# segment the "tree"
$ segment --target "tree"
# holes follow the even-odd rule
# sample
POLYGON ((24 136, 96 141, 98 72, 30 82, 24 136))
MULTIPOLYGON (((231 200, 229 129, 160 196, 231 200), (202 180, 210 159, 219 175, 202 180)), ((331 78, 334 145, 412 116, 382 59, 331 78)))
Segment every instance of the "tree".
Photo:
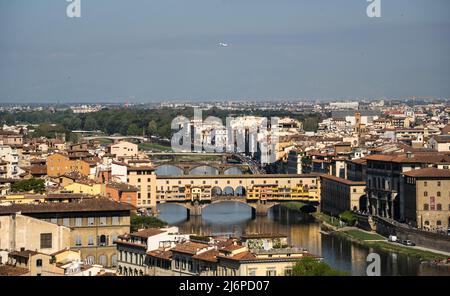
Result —
POLYGON ((88 117, 85 122, 84 125, 84 129, 89 131, 93 131, 97 130, 97 123, 95 119, 91 117, 88 117))
POLYGON ((348 211, 341 213, 339 216, 340 220, 341 220, 351 226, 355 225, 357 218, 354 213, 350 211, 348 211))
POLYGON ((155 217, 149 216, 140 216, 132 213, 131 218, 131 231, 134 232, 140 230, 138 229, 153 228, 158 228, 163 227, 167 225, 167 223, 155 217))
POLYGON ((347 275, 347 273, 331 268, 328 264, 319 261, 315 258, 310 256, 304 256, 294 265, 292 273, 293 276, 342 276, 347 275))
POLYGON ((156 123, 155 120, 151 120, 148 124, 148 131, 150 135, 153 135, 157 133, 158 128, 156 123))
POLYGON ((33 179, 23 180, 16 182, 11 185, 11 191, 14 192, 31 192, 38 193, 40 194, 45 193, 45 185, 44 181, 45 180, 32 178, 33 179))
POLYGON ((138 135, 142 132, 141 131, 137 125, 135 124, 131 124, 130 126, 129 124, 127 131, 127 135, 137 136, 138 135))

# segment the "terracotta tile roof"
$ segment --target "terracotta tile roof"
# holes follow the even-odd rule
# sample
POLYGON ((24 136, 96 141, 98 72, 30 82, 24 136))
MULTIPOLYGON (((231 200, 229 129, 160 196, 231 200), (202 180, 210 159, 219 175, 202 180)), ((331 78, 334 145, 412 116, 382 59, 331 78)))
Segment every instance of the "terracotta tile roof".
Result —
POLYGON ((78 202, 64 203, 53 203, 31 204, 16 204, 5 206, 0 207, 0 214, 9 214, 13 213, 22 212, 22 214, 43 213, 52 213, 61 212, 65 213, 70 212, 96 212, 119 211, 129 211, 135 208, 129 204, 116 202, 105 198, 88 198, 78 202))
POLYGON ((365 156, 366 160, 380 161, 400 163, 435 163, 433 164, 440 163, 450 163, 450 155, 439 153, 433 152, 435 153, 425 152, 420 152, 418 153, 412 153, 408 158, 408 155, 404 153, 400 154, 384 154, 370 155, 366 157, 365 156))
POLYGON ((354 163, 359 164, 366 164, 367 162, 368 161, 364 158, 361 158, 357 159, 348 160, 346 161, 354 163))
POLYGON ((24 250, 22 251, 13 251, 8 254, 11 256, 15 256, 19 257, 28 258, 31 256, 33 256, 38 254, 40 253, 35 251, 29 250, 24 250))
POLYGON ((208 247, 208 244, 199 243, 193 242, 186 242, 176 245, 172 250, 172 252, 177 252, 191 254, 195 254, 200 250, 208 247))
POLYGON ((153 257, 168 260, 172 258, 172 251, 168 250, 167 251, 163 250, 154 250, 146 253, 150 256, 153 257))
POLYGON ((18 276, 26 274, 29 272, 28 269, 14 266, 10 265, 0 265, 0 276, 18 276))
POLYGON ((123 192, 136 192, 140 190, 137 187, 129 185, 130 184, 115 182, 111 181, 107 183, 107 187, 113 188, 123 192))
POLYGON ((219 251, 212 249, 214 250, 209 250, 193 256, 192 258, 199 260, 211 262, 213 262, 213 263, 217 262, 217 256, 220 254, 219 251))
POLYGON ((405 176, 412 177, 419 177, 417 178, 424 177, 435 177, 450 178, 450 169, 440 169, 432 167, 430 168, 426 168, 414 170, 404 173, 405 176))
POLYGON ((160 234, 166 232, 160 229, 154 228, 147 228, 149 229, 144 229, 137 232, 131 233, 131 236, 141 237, 142 238, 146 238, 160 234))
POLYGON ((353 181, 342 178, 337 177, 332 175, 324 174, 320 176, 322 177, 321 178, 327 179, 336 182, 344 184, 351 186, 365 186, 366 184, 366 182, 362 181, 353 181))

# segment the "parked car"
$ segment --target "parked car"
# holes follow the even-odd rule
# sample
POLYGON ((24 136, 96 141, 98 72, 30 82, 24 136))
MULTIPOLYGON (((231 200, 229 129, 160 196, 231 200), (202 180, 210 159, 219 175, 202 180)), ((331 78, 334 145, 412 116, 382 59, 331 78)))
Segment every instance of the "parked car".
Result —
POLYGON ((398 240, 397 236, 393 235, 390 235, 388 239, 389 242, 397 242, 398 240))
POLYGON ((407 240, 403 240, 402 243, 403 245, 410 246, 415 246, 415 243, 411 242, 413 241, 407 240))

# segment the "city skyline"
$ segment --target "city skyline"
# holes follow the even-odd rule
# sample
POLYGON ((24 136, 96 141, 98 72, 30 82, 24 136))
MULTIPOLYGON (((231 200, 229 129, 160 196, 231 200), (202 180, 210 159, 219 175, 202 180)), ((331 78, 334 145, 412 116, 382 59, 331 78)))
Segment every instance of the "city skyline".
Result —
POLYGON ((262 99, 332 99, 430 97, 441 98, 450 96, 450 59, 446 53, 450 51, 450 23, 446 14, 450 5, 445 1, 382 1, 382 18, 369 18, 366 14, 367 1, 354 0, 339 4, 334 1, 285 1, 278 3, 267 1, 192 1, 185 3, 178 1, 137 1, 131 6, 122 1, 82 2, 82 18, 72 19, 65 16, 67 1, 41 1, 34 3, 19 1, 0 1, 0 103, 71 103, 80 102, 143 103, 170 100, 189 101, 262 99))

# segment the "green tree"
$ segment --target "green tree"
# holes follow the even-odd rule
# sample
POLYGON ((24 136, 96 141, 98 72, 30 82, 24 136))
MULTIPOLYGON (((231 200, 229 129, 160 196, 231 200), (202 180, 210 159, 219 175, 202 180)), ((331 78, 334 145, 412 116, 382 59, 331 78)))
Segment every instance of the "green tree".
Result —
POLYGON ((95 119, 91 117, 88 117, 85 122, 84 125, 84 129, 89 131, 93 131, 97 130, 97 123, 95 119))
POLYGON ((151 120, 148 124, 148 131, 150 135, 152 135, 156 134, 158 130, 157 123, 156 124, 155 120, 151 120))
POLYGON ((32 178, 33 179, 23 180, 16 182, 11 185, 11 191, 14 192, 32 192, 41 194, 45 192, 45 185, 44 181, 45 180, 32 178))
POLYGON ((331 268, 328 264, 318 261, 316 258, 308 256, 303 257, 294 265, 292 273, 293 276, 343 276, 347 275, 347 273, 331 268))
POLYGON ((128 126, 127 131, 127 135, 134 135, 132 136, 138 135, 142 132, 136 124, 132 124, 128 126))
POLYGON ((351 226, 355 225, 357 219, 354 213, 350 211, 345 211, 339 215, 340 220, 341 220, 351 226))
POLYGON ((131 218, 131 231, 134 232, 140 230, 138 229, 153 228, 159 228, 167 225, 167 223, 155 217, 149 216, 140 216, 132 213, 131 218))

